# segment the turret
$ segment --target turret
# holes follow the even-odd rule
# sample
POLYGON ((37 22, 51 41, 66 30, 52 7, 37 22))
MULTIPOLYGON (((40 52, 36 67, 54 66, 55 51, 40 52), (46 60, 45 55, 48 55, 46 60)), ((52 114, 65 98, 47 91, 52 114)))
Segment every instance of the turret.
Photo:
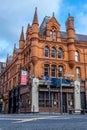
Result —
POLYGON ((38 59, 39 54, 38 47, 39 49, 38 42, 38 37, 39 39, 38 30, 38 26, 39 26, 38 22, 37 9, 38 8, 35 8, 34 19, 33 17, 32 28, 32 33, 31 40, 32 38, 31 42, 32 40, 31 45, 31 50, 32 56, 31 57, 31 61, 33 65, 33 73, 35 77, 36 75, 35 73, 37 69, 36 66, 38 59))
POLYGON ((14 58, 16 55, 16 44, 14 44, 13 56, 14 58))
POLYGON ((68 40, 68 58, 70 67, 73 68, 75 64, 75 51, 74 38, 75 34, 74 25, 74 18, 69 15, 67 20, 66 23, 67 39, 68 37, 67 42, 68 40))
MULTIPOLYGON (((24 47, 25 39, 24 41, 24 37, 23 26, 22 29, 20 37, 19 44, 18 57, 18 64, 20 65, 22 61, 22 54, 21 54, 24 47)), ((20 66, 19 65, 19 67, 20 67, 20 66)))
POLYGON ((31 28, 30 24, 28 24, 26 34, 26 38, 27 42, 30 40, 32 32, 32 26, 31 28))
POLYGON ((70 17, 70 13, 66 22, 66 30, 68 38, 68 42, 74 42, 75 31, 74 28, 74 19, 71 15, 70 17))
POLYGON ((38 22, 37 9, 38 8, 35 8, 34 19, 33 17, 32 30, 32 37, 34 38, 38 38, 38 24, 39 26, 38 22))
POLYGON ((19 48, 22 49, 23 49, 24 45, 25 40, 24 42, 24 37, 23 26, 22 29, 19 42, 19 48))

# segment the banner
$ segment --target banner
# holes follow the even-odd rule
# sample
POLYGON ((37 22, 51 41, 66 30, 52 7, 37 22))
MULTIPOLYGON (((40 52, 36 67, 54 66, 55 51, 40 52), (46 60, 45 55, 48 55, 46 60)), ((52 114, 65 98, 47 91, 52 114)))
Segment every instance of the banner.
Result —
POLYGON ((21 70, 21 85, 27 85, 27 71, 23 70, 21 70))

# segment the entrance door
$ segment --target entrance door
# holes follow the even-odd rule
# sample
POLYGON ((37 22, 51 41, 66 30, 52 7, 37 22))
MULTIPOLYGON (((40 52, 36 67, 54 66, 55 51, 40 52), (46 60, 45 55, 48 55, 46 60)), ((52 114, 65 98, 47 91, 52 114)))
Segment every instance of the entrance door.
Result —
POLYGON ((67 111, 67 102, 66 93, 63 93, 62 96, 62 109, 63 113, 66 113, 67 111))
POLYGON ((85 92, 81 92, 81 108, 84 109, 86 108, 86 99, 85 92))

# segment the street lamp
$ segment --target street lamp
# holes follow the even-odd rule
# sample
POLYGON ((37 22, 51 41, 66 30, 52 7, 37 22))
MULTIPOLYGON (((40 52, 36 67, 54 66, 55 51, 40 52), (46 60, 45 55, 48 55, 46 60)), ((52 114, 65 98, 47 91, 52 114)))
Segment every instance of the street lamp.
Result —
POLYGON ((60 99, 61 103, 61 115, 63 111, 62 108, 62 102, 63 104, 62 99, 62 77, 60 77, 60 91, 61 101, 60 99))

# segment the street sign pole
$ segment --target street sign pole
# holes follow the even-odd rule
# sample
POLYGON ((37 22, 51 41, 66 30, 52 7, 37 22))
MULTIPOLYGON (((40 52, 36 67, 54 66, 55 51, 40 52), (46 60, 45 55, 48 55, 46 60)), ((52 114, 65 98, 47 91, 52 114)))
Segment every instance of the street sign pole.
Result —
POLYGON ((61 115, 63 111, 62 109, 62 104, 63 106, 62 102, 63 104, 62 97, 62 77, 60 77, 60 88, 61 100, 61 115))
POLYGON ((50 113, 50 88, 51 82, 48 74, 45 78, 46 82, 47 82, 47 86, 49 94, 49 115, 50 113))
POLYGON ((49 93, 49 115, 50 113, 50 81, 48 79, 47 86, 49 93))

